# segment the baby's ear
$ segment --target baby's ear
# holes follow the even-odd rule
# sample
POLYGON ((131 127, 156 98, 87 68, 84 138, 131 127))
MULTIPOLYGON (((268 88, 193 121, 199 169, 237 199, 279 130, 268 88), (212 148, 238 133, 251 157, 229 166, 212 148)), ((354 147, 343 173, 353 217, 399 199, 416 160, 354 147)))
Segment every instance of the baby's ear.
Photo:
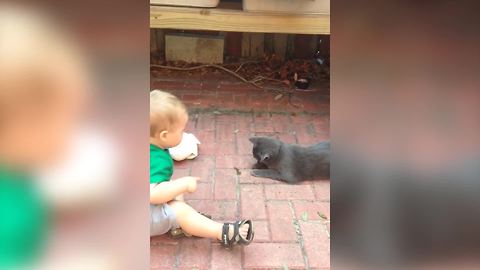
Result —
POLYGON ((254 144, 256 143, 258 139, 256 137, 255 137, 248 138, 250 139, 248 140, 254 144))

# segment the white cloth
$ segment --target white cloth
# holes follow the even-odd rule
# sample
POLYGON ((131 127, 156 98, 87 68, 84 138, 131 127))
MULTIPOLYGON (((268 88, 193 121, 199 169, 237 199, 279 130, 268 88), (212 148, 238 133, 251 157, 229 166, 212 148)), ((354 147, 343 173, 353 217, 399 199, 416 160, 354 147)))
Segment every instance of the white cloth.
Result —
POLYGON ((179 145, 175 147, 171 148, 169 148, 169 152, 171 156, 174 160, 179 161, 187 159, 192 159, 198 156, 198 144, 200 144, 200 142, 193 134, 189 133, 183 133, 182 139, 179 145))
POLYGON ((49 201, 57 207, 66 209, 80 207, 90 205, 93 203, 105 203, 111 199, 117 191, 118 183, 118 171, 120 163, 119 152, 113 137, 94 129, 89 128, 77 133, 72 139, 68 147, 66 157, 62 160, 54 167, 47 170, 40 171, 38 177, 40 187, 49 201))

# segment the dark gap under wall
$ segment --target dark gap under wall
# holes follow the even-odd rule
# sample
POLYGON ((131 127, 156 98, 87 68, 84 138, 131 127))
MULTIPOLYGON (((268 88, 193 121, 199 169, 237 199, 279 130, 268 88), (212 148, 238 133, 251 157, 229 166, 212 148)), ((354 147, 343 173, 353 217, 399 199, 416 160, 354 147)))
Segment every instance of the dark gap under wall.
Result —
POLYGON ((232 60, 233 61, 241 59, 264 59, 266 56, 271 57, 273 54, 281 60, 300 59, 311 59, 317 54, 324 58, 328 59, 330 52, 330 42, 329 35, 312 35, 290 34, 264 33, 252 33, 230 32, 182 30, 162 29, 151 29, 151 46, 152 62, 163 60, 165 59, 165 34, 178 34, 197 35, 200 37, 210 37, 214 36, 224 38, 224 49, 223 54, 226 61, 232 60))

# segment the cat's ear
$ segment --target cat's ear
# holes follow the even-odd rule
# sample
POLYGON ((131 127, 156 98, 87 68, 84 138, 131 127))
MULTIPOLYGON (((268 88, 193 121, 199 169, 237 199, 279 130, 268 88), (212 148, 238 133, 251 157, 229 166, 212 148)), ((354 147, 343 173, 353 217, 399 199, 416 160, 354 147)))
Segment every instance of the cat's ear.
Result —
POLYGON ((249 137, 249 141, 253 143, 254 145, 257 141, 259 139, 255 137, 251 137, 250 139, 249 137))

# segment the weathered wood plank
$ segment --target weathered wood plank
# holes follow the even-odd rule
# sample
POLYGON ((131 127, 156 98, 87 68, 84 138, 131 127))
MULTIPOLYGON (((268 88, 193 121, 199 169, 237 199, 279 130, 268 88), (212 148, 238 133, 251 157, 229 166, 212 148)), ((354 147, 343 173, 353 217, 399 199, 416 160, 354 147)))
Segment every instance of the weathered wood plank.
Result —
POLYGON ((298 14, 294 15, 290 14, 285 14, 261 12, 248 12, 240 10, 223 9, 215 8, 211 9, 205 8, 172 7, 162 6, 150 6, 150 28, 167 28, 193 30, 205 30, 222 31, 245 32, 276 33, 328 34, 330 34, 330 15, 326 14, 298 14))
POLYGON ((286 55, 287 47, 287 41, 288 35, 286 34, 274 34, 273 39, 273 47, 275 55, 279 57, 282 60, 284 60, 286 55))
POLYGON ((264 55, 264 34, 262 33, 243 33, 242 42, 242 57, 251 58, 256 58, 263 57, 264 55))
POLYGON ((157 36, 156 29, 150 29, 150 52, 156 52, 158 50, 157 43, 157 36))

